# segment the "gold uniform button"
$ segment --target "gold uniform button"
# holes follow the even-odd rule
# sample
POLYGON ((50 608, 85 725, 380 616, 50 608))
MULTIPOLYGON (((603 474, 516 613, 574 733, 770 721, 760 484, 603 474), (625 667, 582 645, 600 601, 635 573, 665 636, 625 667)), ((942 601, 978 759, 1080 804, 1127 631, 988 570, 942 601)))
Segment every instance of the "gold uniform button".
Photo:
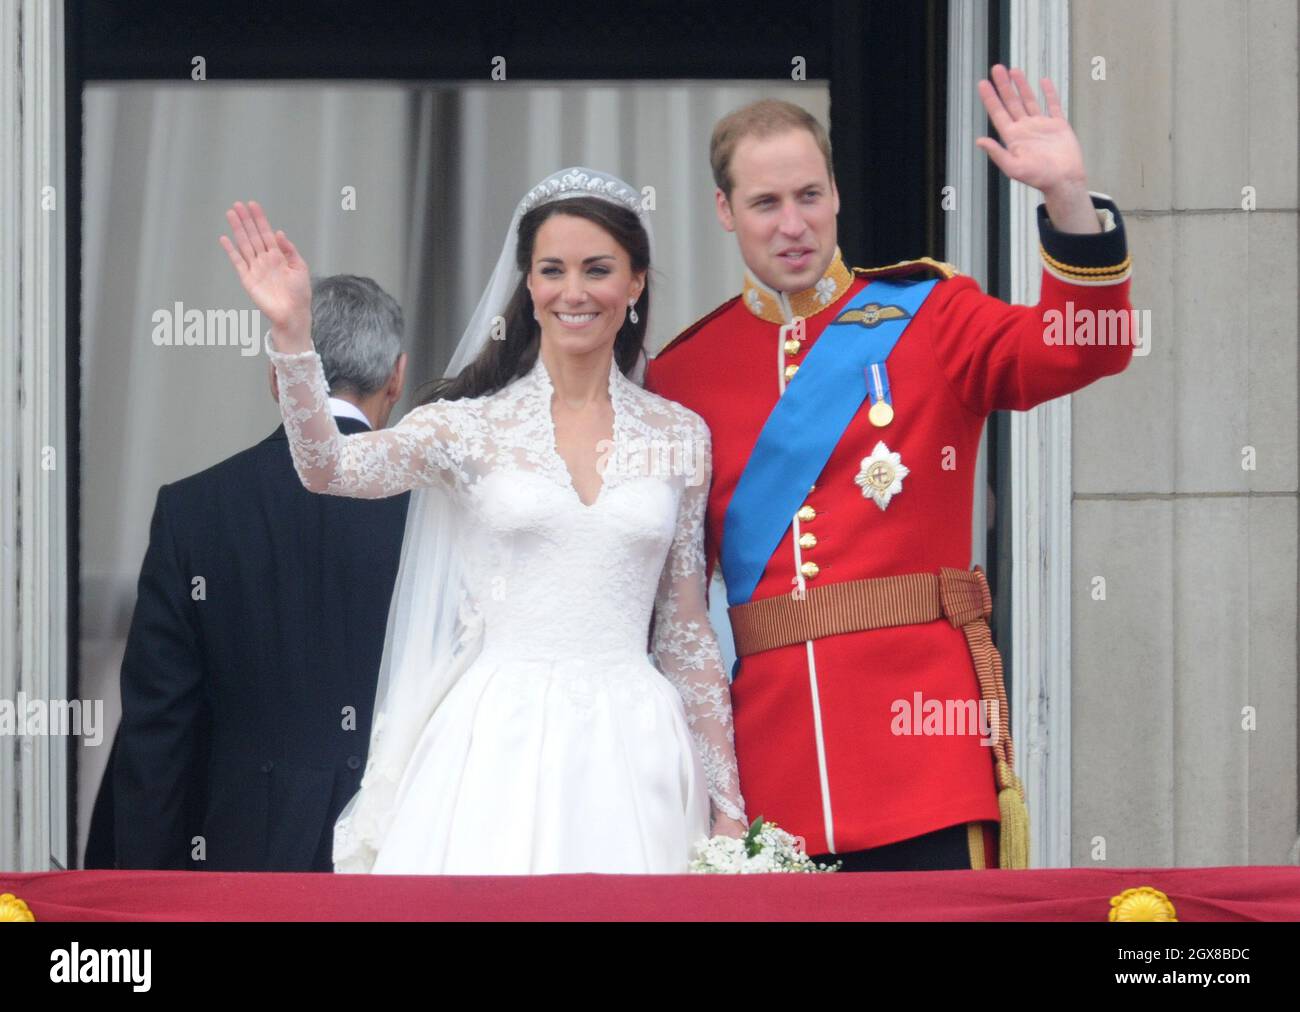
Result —
POLYGON ((802 533, 799 538, 799 544, 802 549, 810 549, 816 546, 818 542, 816 536, 811 533, 802 533))
POLYGON ((806 578, 812 578, 817 576, 819 572, 819 566, 814 562, 808 561, 801 564, 800 569, 801 574, 806 578))
POLYGON ((797 515, 798 519, 806 523, 811 521, 817 516, 815 509, 809 505, 805 505, 799 509, 797 515))
POLYGON ((798 365, 791 364, 786 367, 784 374, 787 381, 791 380, 795 375, 799 369, 798 365))
POLYGON ((801 349, 801 341, 790 339, 784 342, 784 350, 786 355, 792 357, 798 355, 801 349))

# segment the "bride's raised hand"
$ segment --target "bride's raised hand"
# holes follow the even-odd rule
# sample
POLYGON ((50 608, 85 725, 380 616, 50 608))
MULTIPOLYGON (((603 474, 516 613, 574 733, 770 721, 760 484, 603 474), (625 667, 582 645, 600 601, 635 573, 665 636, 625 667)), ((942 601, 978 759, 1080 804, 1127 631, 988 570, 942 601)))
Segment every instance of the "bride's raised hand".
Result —
POLYGON ((257 308, 269 321, 275 334, 277 349, 285 352, 310 349, 311 287, 308 266, 283 231, 273 231, 261 206, 256 201, 236 202, 225 214, 235 241, 222 234, 219 240, 229 257, 245 290, 257 308))

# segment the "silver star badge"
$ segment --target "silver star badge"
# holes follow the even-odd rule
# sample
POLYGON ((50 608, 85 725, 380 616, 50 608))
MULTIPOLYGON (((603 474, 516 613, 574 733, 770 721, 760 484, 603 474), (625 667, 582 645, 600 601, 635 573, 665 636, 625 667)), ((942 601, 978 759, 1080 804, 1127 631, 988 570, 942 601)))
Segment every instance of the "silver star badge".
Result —
POLYGON ((863 496, 873 500, 882 511, 888 506, 893 496, 902 492, 902 479, 910 473, 908 468, 902 464, 900 454, 890 451, 884 442, 880 441, 875 446, 870 456, 862 459, 860 471, 853 480, 861 487, 863 496))

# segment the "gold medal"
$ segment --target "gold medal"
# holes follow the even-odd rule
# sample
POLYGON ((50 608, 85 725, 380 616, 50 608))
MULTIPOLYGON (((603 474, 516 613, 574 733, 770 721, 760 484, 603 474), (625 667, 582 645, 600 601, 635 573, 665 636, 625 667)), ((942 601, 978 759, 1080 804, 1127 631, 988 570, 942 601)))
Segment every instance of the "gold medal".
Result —
POLYGON ((884 427, 890 424, 894 416, 894 412, 890 404, 883 400, 878 400, 870 407, 868 416, 871 423, 877 427, 884 427))
POLYGON ((876 427, 887 427, 894 418, 894 410, 889 402, 887 381, 885 377, 884 362, 874 362, 865 370, 869 389, 872 393, 872 403, 868 413, 869 420, 876 427))

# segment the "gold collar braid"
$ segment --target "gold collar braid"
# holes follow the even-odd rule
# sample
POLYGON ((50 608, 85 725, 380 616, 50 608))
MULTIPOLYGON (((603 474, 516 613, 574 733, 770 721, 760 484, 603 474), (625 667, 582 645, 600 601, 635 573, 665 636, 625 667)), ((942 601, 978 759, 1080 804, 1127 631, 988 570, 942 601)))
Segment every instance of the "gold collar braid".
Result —
MULTIPOLYGON (((844 264, 838 246, 832 261, 822 278, 813 286, 803 291, 787 295, 791 315, 809 319, 837 301, 848 289, 853 279, 853 273, 844 264)), ((776 292, 753 277, 747 269, 745 276, 742 297, 745 306, 754 315, 768 322, 779 324, 788 323, 776 292)))

